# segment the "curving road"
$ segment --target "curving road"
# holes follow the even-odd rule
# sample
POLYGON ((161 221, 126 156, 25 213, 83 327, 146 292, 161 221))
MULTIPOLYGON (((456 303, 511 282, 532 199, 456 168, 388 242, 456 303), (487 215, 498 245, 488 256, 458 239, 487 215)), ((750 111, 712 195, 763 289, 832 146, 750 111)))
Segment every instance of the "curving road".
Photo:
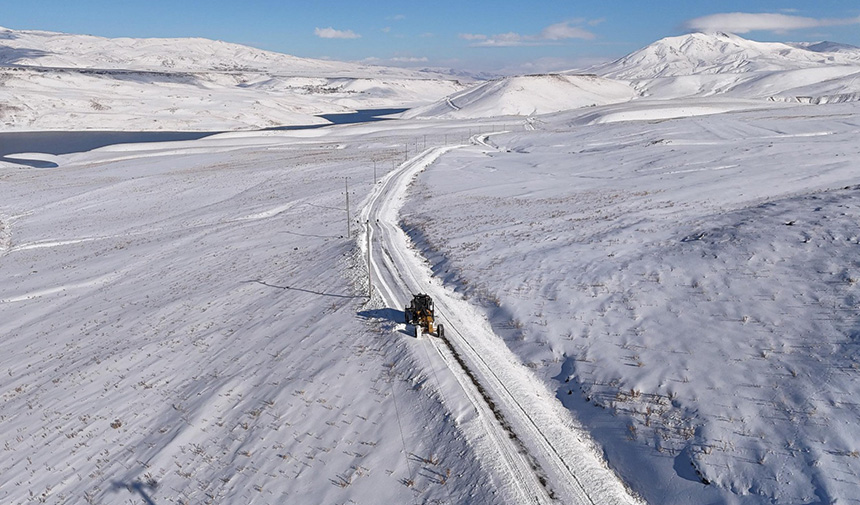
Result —
MULTIPOLYGON (((509 486, 509 499, 516 503, 560 503, 578 505, 642 503, 629 494, 615 474, 608 469, 586 433, 556 399, 553 393, 531 373, 492 330, 484 315, 434 277, 425 260, 411 246, 403 230, 398 226, 399 212, 405 202, 408 185, 413 178, 447 152, 467 146, 448 146, 428 149, 386 176, 376 188, 361 211, 361 220, 370 224, 371 244, 369 267, 374 285, 387 306, 399 308, 406 305, 414 293, 425 292, 434 299, 438 321, 445 326, 446 342, 431 336, 424 337, 425 343, 435 349, 477 412, 477 433, 465 434, 509 486)), ((491 148, 485 135, 473 137, 472 142, 482 148, 491 148)))

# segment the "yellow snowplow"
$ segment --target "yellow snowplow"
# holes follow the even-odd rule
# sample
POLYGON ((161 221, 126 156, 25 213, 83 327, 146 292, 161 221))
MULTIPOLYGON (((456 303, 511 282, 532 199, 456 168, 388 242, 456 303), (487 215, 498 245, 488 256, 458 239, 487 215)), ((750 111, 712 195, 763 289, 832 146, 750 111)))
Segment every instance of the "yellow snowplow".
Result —
POLYGON ((440 338, 444 337, 444 328, 442 324, 435 326, 435 316, 433 300, 428 294, 418 294, 414 295, 410 305, 404 309, 406 325, 414 325, 414 334, 417 339, 423 333, 434 334, 440 338))

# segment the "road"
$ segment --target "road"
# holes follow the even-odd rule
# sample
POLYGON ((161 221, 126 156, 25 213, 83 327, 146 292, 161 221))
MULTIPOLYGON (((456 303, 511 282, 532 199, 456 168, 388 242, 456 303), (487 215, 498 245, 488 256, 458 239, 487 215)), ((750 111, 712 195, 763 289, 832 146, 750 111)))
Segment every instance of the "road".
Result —
MULTIPOLYGON (((478 422, 469 428, 478 432, 466 435, 500 475, 500 481, 509 483, 508 500, 514 503, 560 503, 578 505, 642 503, 629 494, 618 478, 605 464, 596 446, 549 389, 517 358, 494 332, 483 314, 433 276, 427 263, 413 247, 402 229, 398 226, 400 210, 405 203, 409 181, 447 152, 467 146, 447 146, 428 149, 405 163, 385 177, 376 188, 361 211, 361 221, 369 223, 371 242, 369 266, 374 286, 387 306, 399 309, 406 305, 414 293, 425 292, 434 299, 438 321, 445 326, 445 341, 433 336, 422 337, 444 363, 477 413, 478 422)), ((484 134, 471 139, 477 148, 492 149, 484 134)))

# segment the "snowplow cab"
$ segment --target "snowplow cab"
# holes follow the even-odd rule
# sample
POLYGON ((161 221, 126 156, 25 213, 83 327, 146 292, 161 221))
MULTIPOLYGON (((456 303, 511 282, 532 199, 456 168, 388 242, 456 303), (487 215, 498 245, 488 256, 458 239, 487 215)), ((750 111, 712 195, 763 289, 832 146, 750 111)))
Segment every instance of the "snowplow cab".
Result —
POLYGON ((414 295, 410 305, 404 309, 406 325, 414 325, 414 335, 419 338, 422 332, 432 334, 436 334, 440 337, 444 335, 442 325, 437 328, 435 326, 435 313, 433 300, 429 295, 421 293, 414 295))

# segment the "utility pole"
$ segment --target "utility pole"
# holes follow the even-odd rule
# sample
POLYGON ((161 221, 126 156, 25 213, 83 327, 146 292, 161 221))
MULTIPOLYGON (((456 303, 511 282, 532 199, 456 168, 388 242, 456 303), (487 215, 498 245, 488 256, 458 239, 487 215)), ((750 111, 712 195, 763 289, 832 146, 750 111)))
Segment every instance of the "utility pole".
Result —
POLYGON ((345 177, 345 186, 346 204, 347 238, 351 237, 350 218, 349 192, 348 185, 348 177, 345 177))
POLYGON ((367 258, 368 284, 368 299, 372 299, 372 293, 373 289, 372 278, 371 255, 371 229, 369 219, 366 222, 367 258))
POLYGON ((376 164, 376 160, 373 161, 374 180, 374 185, 378 184, 377 183, 377 173, 376 164))

